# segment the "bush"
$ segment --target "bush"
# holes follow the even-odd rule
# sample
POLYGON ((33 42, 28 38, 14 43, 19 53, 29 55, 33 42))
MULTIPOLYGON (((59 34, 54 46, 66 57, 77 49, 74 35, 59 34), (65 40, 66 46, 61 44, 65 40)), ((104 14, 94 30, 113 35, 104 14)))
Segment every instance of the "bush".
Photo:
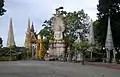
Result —
MULTIPOLYGON (((0 59, 0 61, 9 61, 10 59, 10 56, 1 56, 0 59)), ((17 60, 16 57, 17 56, 12 56, 11 58, 13 58, 10 60, 15 61, 17 60)))

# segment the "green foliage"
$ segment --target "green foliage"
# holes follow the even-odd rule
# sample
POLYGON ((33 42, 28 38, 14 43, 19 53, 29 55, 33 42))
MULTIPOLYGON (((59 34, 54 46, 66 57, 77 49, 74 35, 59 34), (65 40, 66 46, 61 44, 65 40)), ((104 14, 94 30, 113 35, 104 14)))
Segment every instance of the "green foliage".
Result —
POLYGON ((3 13, 7 11, 3 8, 4 6, 4 0, 0 0, 0 16, 4 15, 5 14, 3 13))
POLYGON ((79 35, 81 38, 85 38, 87 33, 88 33, 88 29, 89 19, 88 15, 84 13, 84 10, 83 9, 79 11, 69 12, 68 12, 64 18, 65 30, 64 34, 64 38, 66 42, 70 47, 72 44, 79 35))
MULTIPOLYGON (((27 58, 27 49, 24 47, 15 47, 11 49, 15 51, 13 52, 12 50, 12 60, 16 60, 25 59, 27 58)), ((10 52, 9 54, 10 49, 6 47, 4 47, 0 49, 0 60, 9 60, 10 56, 10 52)))
POLYGON ((17 58, 20 59, 27 59, 27 51, 28 49, 24 47, 16 47, 15 50, 17 53, 20 52, 22 54, 17 54, 17 58))
POLYGON ((53 33, 52 29, 51 24, 52 19, 48 20, 49 21, 45 20, 44 24, 41 26, 45 27, 38 33, 43 37, 43 44, 45 45, 43 45, 46 50, 48 49, 49 41, 49 40, 53 40, 53 33))
POLYGON ((99 4, 97 6, 98 12, 99 10, 98 17, 99 19, 104 17, 105 16, 110 14, 110 15, 120 12, 120 7, 119 9, 120 5, 120 1, 118 0, 99 0, 99 4))
POLYGON ((6 54, 7 52, 8 54, 9 48, 5 47, 1 48, 0 49, 0 56, 5 56, 6 54))
POLYGON ((75 51, 78 51, 82 53, 82 60, 83 58, 82 62, 83 66, 85 63, 84 63, 86 55, 86 51, 89 49, 90 45, 87 39, 83 38, 85 39, 80 39, 82 40, 78 42, 74 42, 73 45, 74 49, 75 47, 75 51))
POLYGON ((82 52, 87 50, 91 45, 89 43, 87 39, 83 39, 79 42, 75 42, 73 43, 73 47, 77 50, 82 52))
POLYGON ((98 21, 97 19, 94 23, 95 36, 98 42, 101 43, 102 46, 106 45, 105 44, 106 36, 107 32, 108 20, 108 16, 110 16, 111 20, 110 24, 111 24, 112 35, 113 37, 114 46, 116 47, 120 46, 120 40, 119 42, 120 37, 119 32, 120 34, 120 22, 119 24, 120 20, 120 17, 119 19, 120 13, 120 7, 119 9, 120 5, 120 1, 118 0, 106 0, 108 1, 104 0, 99 0, 99 3, 97 7, 99 8, 97 8, 99 12, 98 15, 98 21))
POLYGON ((0 61, 9 61, 9 56, 0 56, 0 61))
MULTIPOLYGON (((69 12, 62 10, 60 10, 64 8, 62 7, 58 7, 60 8, 55 9, 60 12, 61 15, 63 15, 63 20, 65 25, 63 26, 65 26, 65 30, 63 34, 63 40, 64 38, 66 45, 66 49, 68 46, 72 47, 72 45, 77 37, 78 36, 82 37, 80 38, 85 38, 88 33, 88 28, 90 20, 89 22, 89 16, 85 13, 83 9, 79 11, 69 12), (78 30, 80 31, 82 32, 78 32, 78 30)), ((40 31, 41 37, 42 35, 44 39, 43 40, 44 44, 46 50, 47 48, 48 50, 49 40, 53 40, 53 33, 51 24, 52 20, 53 17, 52 17, 48 20, 46 20, 42 26, 45 27, 40 31)))
POLYGON ((0 38, 0 49, 3 45, 3 41, 1 37, 0 38))

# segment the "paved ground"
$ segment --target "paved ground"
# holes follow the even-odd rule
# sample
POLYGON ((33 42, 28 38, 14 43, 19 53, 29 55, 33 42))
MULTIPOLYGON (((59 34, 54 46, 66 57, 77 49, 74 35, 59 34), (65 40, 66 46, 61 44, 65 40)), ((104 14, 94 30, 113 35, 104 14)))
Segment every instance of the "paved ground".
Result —
POLYGON ((120 70, 106 68, 104 67, 98 67, 90 65, 83 65, 76 63, 59 62, 54 62, 44 61, 15 61, 11 62, 0 62, 0 77, 120 77, 120 70))
POLYGON ((108 63, 96 62, 90 62, 87 64, 91 65, 103 67, 114 69, 116 69, 120 70, 120 64, 112 63, 108 63))

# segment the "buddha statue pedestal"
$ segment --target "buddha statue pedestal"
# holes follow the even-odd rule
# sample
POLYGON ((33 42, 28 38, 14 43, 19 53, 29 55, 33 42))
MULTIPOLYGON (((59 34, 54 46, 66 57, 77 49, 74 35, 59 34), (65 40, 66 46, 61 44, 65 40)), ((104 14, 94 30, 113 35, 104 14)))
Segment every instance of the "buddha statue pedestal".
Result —
POLYGON ((59 60, 63 59, 65 48, 65 44, 64 40, 53 40, 55 41, 50 41, 49 55, 51 57, 59 60))

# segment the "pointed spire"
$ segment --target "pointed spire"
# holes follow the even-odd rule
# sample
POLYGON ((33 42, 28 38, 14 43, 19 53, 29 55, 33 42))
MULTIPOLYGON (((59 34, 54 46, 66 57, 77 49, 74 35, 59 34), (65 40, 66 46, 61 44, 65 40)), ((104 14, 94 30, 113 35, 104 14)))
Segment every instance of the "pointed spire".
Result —
POLYGON ((31 35, 30 28, 30 17, 28 20, 28 25, 26 34, 25 41, 25 46, 26 48, 30 48, 31 35))
POLYGON ((10 18, 10 23, 8 35, 7 43, 7 47, 11 47, 15 46, 14 35, 13 31, 12 18, 10 18))
POLYGON ((33 26, 33 21, 32 24, 33 26))
POLYGON ((30 19, 29 17, 28 22, 27 33, 30 33, 30 19))
POLYGON ((107 34, 105 46, 108 50, 110 50, 114 49, 113 41, 111 28, 110 21, 110 17, 108 17, 108 23, 107 34))
POLYGON ((90 44, 94 44, 95 43, 94 39, 94 35, 93 26, 93 22, 91 18, 90 30, 90 36, 89 40, 90 44))
POLYGON ((34 28, 33 21, 31 27, 31 32, 34 32, 34 28))

